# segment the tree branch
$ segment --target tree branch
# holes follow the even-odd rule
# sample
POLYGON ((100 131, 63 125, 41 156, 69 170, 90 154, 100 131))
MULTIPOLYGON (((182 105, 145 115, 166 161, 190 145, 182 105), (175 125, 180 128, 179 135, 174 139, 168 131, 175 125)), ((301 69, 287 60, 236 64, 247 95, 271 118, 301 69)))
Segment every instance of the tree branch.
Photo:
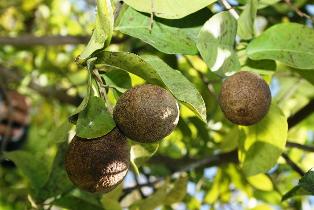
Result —
POLYGON ((138 189, 139 190, 144 187, 155 187, 155 183, 156 184, 162 181, 164 179, 158 179, 152 182, 148 182, 143 184, 136 184, 136 185, 132 187, 128 187, 123 189, 123 194, 119 197, 119 201, 122 201, 129 193, 133 192, 133 191, 138 189))
MULTIPOLYGON (((31 81, 28 86, 35 91, 44 97, 51 97, 57 99, 59 102, 64 103, 70 104, 76 106, 78 106, 83 99, 79 96, 72 96, 67 94, 65 89, 63 88, 59 88, 55 85, 51 86, 46 86, 44 87, 39 85, 33 81, 31 81)), ((0 78, 5 82, 8 84, 17 84, 21 82, 22 75, 21 72, 16 69, 11 69, 4 67, 0 65, 0 78)))
POLYGON ((303 12, 297 7, 291 3, 291 0, 284 0, 286 3, 298 16, 303 17, 309 20, 314 21, 314 17, 311 16, 303 12))
POLYGON ((227 0, 220 0, 221 3, 229 12, 235 19, 239 19, 239 15, 235 9, 231 6, 227 0))
POLYGON ((153 164, 166 164, 167 168, 173 172, 178 172, 189 171, 194 169, 201 168, 217 166, 223 165, 229 163, 238 163, 238 157, 237 150, 232 150, 234 151, 209 156, 203 159, 187 158, 176 159, 168 157, 169 156, 157 155, 152 157, 149 162, 153 164))
POLYGON ((306 118, 314 112, 314 99, 312 99, 309 103, 293 115, 288 118, 288 128, 290 129, 306 118))
POLYGON ((83 44, 88 42, 90 38, 90 36, 63 36, 59 35, 53 36, 42 36, 40 37, 32 35, 21 35, 23 36, 15 37, 0 37, 0 45, 7 45, 22 46, 43 45, 48 45, 46 46, 53 45, 76 44, 83 44))
MULTIPOLYGON (((90 39, 90 36, 75 36, 67 35, 69 36, 54 35, 42 36, 26 35, 22 35, 18 37, 0 37, 0 45, 24 46, 32 46, 37 45, 50 46, 63 45, 70 44, 74 45, 81 44, 87 44, 90 39)), ((116 44, 122 43, 128 39, 125 36, 121 38, 115 37, 112 38, 111 43, 116 44)))
POLYGON ((310 152, 314 152, 314 146, 306 145, 293 142, 289 141, 287 141, 286 146, 287 147, 292 148, 296 148, 306 151, 310 152))
POLYGON ((292 160, 290 158, 286 153, 282 153, 282 155, 281 155, 285 160, 288 165, 301 176, 304 176, 305 174, 305 172, 292 160))
POLYGON ((44 97, 49 98, 53 98, 57 100, 62 103, 70 104, 74 106, 78 106, 81 102, 83 100, 81 97, 77 96, 72 96, 67 94, 65 89, 56 87, 57 86, 46 86, 44 87, 37 84, 33 82, 30 82, 29 87, 44 97))

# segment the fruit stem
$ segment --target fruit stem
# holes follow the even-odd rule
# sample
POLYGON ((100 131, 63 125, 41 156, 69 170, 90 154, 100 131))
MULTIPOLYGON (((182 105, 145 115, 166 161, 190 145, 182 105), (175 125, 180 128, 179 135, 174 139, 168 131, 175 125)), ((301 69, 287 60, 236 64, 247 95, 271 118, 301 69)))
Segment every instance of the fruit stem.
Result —
POLYGON ((107 108, 108 110, 112 115, 113 111, 113 107, 109 100, 108 95, 107 97, 106 87, 105 89, 106 85, 103 82, 103 81, 97 69, 94 69, 92 72, 98 87, 99 93, 101 98, 103 98, 106 102, 107 108))

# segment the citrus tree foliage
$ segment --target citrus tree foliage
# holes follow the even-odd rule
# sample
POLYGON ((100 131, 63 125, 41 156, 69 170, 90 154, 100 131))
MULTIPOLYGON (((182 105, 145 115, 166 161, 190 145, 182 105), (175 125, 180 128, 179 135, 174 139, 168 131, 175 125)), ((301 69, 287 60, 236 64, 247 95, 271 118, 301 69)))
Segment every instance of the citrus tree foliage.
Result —
POLYGON ((313 25, 314 6, 311 0, 282 1, 274 0, 237 0, 233 1, 197 0, 126 0, 122 2, 115 0, 12 0, 0 2, 0 78, 3 85, 26 95, 31 103, 31 122, 27 141, 22 150, 1 153, 1 158, 11 159, 16 165, 15 169, 0 168, 0 209, 50 209, 57 207, 65 209, 82 210, 96 209, 117 210, 124 208, 141 210, 154 209, 302 209, 313 204, 311 197, 314 193, 314 174, 311 170, 314 166, 314 34, 313 25), (131 167, 123 183, 107 194, 91 194, 78 189, 68 179, 64 166, 64 158, 68 145, 68 141, 74 134, 87 139, 103 136, 116 126, 112 116, 112 111, 119 97, 130 88, 145 83, 160 85, 170 91, 180 104, 180 118, 176 130, 160 142, 152 144, 142 144, 129 140, 131 167), (252 126, 240 126, 233 124, 225 118, 218 104, 218 97, 222 82, 228 76, 242 70, 253 72, 262 76, 270 85, 272 96, 271 108, 263 120, 252 126))

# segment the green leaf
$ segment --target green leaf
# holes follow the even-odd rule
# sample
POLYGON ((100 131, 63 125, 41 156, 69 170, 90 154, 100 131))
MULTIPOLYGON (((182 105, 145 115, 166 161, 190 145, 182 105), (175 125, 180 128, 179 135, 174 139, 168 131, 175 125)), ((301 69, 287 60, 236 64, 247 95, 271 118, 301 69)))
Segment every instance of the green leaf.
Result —
POLYGON ((239 143, 240 133, 241 132, 238 127, 239 126, 233 126, 222 139, 222 141, 220 147, 224 152, 229 152, 237 148, 239 143))
POLYGON ((187 175, 183 175, 179 177, 174 184, 171 190, 168 192, 164 202, 164 204, 169 205, 171 205, 175 203, 181 202, 184 198, 186 194, 187 188, 188 177, 187 175))
POLYGON ((280 0, 261 0, 257 3, 259 3, 259 8, 264 8, 271 5, 278 3, 280 0))
POLYGON ((124 0, 124 2, 139 11, 148 13, 152 13, 156 16, 168 19, 177 19, 182 18, 199 10, 215 2, 217 0, 192 0, 194 1, 188 0, 150 0, 149 2, 146 0, 124 0))
POLYGON ((126 72, 121 70, 115 70, 107 72, 106 72, 103 74, 100 75, 104 78, 106 85, 110 87, 115 89, 121 93, 125 93, 124 92, 132 87, 130 75, 126 72))
POLYGON ((250 58, 254 60, 269 59, 276 60, 285 64, 296 68, 305 69, 314 69, 314 30, 307 27, 303 25, 295 23, 281 23, 273 26, 267 30, 258 37, 249 43, 247 49, 247 53, 250 58))
POLYGON ((113 12, 110 0, 97 0, 97 6, 96 25, 95 29, 92 34, 92 36, 88 44, 84 50, 79 57, 81 63, 87 59, 96 51, 106 47, 110 43, 113 31, 113 27, 114 21, 113 12))
POLYGON ((291 69, 301 75, 304 79, 308 80, 313 86, 314 84, 314 75, 313 73, 314 69, 310 70, 304 70, 292 68, 294 69, 291 69))
POLYGON ((314 171, 310 171, 308 172, 301 178, 299 182, 299 186, 301 187, 312 194, 313 196, 314 194, 314 171))
POLYGON ((159 143, 143 144, 138 143, 134 143, 131 147, 130 154, 130 161, 138 167, 139 167, 142 165, 157 152, 159 145, 159 143))
POLYGON ((163 204, 164 200, 166 199, 167 193, 168 182, 165 182, 154 194, 145 199, 137 201, 133 204, 131 205, 130 210, 151 210, 155 209, 163 204))
POLYGON ((241 127, 245 134, 245 136, 240 139, 239 146, 239 158, 242 168, 244 172, 247 176, 252 176, 257 174, 266 172, 272 168, 276 163, 278 159, 283 151, 285 147, 287 136, 288 127, 286 118, 279 108, 274 104, 272 104, 268 113, 262 120, 253 126, 241 127))
POLYGON ((269 177, 267 175, 263 174, 259 174, 257 175, 251 176, 247 178, 248 182, 255 188, 259 190, 266 191, 273 191, 273 184, 269 177))
POLYGON ((69 179, 65 170, 64 161, 64 157, 66 153, 68 145, 67 141, 60 144, 59 143, 57 153, 54 159, 52 167, 50 171, 49 177, 47 181, 44 186, 41 187, 37 192, 36 197, 42 201, 43 201, 51 197, 53 197, 57 196, 74 188, 74 187, 70 180, 69 179))
POLYGON ((122 210, 122 208, 119 202, 120 201, 114 200, 113 200, 105 196, 102 198, 102 202, 105 210, 122 210))
POLYGON ((85 109, 88 103, 91 96, 92 90, 92 78, 90 72, 88 74, 87 87, 87 91, 86 95, 81 103, 71 115, 69 118, 69 120, 70 122, 75 124, 78 118, 78 114, 85 109))
POLYGON ((52 134, 52 138, 55 143, 61 143, 67 141, 68 139, 69 132, 72 126, 72 124, 71 124, 67 121, 63 122, 60 126, 58 126, 52 134))
POLYGON ((258 4, 258 1, 256 0, 249 0, 246 5, 238 20, 238 29, 237 33, 242 39, 247 40, 253 38, 254 34, 254 23, 256 16, 258 4))
POLYGON ((204 198, 204 202, 211 204, 214 204, 224 193, 230 190, 229 187, 230 181, 227 175, 222 169, 218 168, 217 172, 214 179, 210 189, 207 193, 204 198))
POLYGON ((133 9, 129 7, 125 12, 119 23, 115 29, 121 32, 140 39, 145 42, 151 45, 160 51, 165 53, 172 54, 194 54, 198 53, 195 43, 202 24, 209 15, 209 10, 203 10, 197 13, 184 18, 179 20, 167 20, 159 18, 155 18, 153 24, 152 29, 149 28, 150 17, 133 9))
POLYGON ((246 66, 241 67, 241 70, 244 71, 250 71, 255 72, 259 74, 265 74, 263 75, 273 74, 276 69, 276 65, 275 61, 271 60, 255 60, 247 59, 245 65, 246 66))
POLYGON ((122 210, 122 208, 119 202, 119 199, 123 190, 123 183, 121 183, 113 190, 105 194, 101 197, 101 202, 105 209, 106 210, 122 210))
POLYGON ((86 138, 88 139, 100 137, 105 135, 109 132, 115 127, 115 123, 111 115, 108 111, 106 107, 106 104, 104 100, 98 97, 94 96, 92 96, 89 101, 88 105, 87 106, 83 111, 79 113, 79 115, 76 128, 76 135, 77 135, 82 138, 86 138))
POLYGON ((140 57, 134 54, 125 52, 109 52, 103 51, 97 55, 96 67, 100 69, 105 68, 106 70, 111 69, 117 69, 126 71, 134 74, 146 80, 147 82, 167 87, 174 96, 175 97, 182 102, 188 105, 188 107, 198 115, 202 120, 206 122, 206 109, 204 101, 202 97, 198 91, 191 82, 184 77, 181 72, 173 69, 160 59, 156 56, 150 56, 148 55, 140 57))
POLYGON ((260 204, 251 209, 249 210, 274 210, 272 207, 272 206, 265 204, 260 204))
POLYGON ((13 152, 8 152, 4 153, 5 158, 6 158, 13 161, 21 172, 28 178, 33 188, 37 189, 44 185, 48 178, 49 171, 46 163, 39 159, 32 153, 24 151, 15 151, 13 152))
POLYGON ((141 57, 154 68, 160 77, 162 81, 165 85, 176 98, 180 101, 184 103, 191 109, 206 123, 206 109, 204 101, 202 97, 198 91, 191 82, 184 77, 181 72, 173 69, 164 62, 156 56, 146 55, 141 57))
POLYGON ((301 195, 314 195, 314 171, 310 170, 300 179, 298 185, 293 188, 288 192, 284 195, 283 195, 282 199, 283 201, 290 198, 294 196, 301 195))
POLYGON ((234 44, 236 35, 237 27, 237 21, 233 18, 229 12, 220 12, 209 19, 203 26, 198 36, 197 47, 202 57, 206 63, 210 70, 222 76, 229 72, 236 71, 240 68, 240 64, 237 56, 234 50, 234 44))
POLYGON ((57 200, 53 202, 54 205, 65 208, 69 209, 82 210, 103 210, 103 208, 99 205, 97 205, 93 203, 88 202, 88 201, 78 197, 71 195, 66 195, 57 200))
POLYGON ((96 64, 96 68, 100 69, 101 71, 102 67, 106 72, 110 70, 123 70, 130 73, 134 74, 142 78, 148 82, 154 84, 162 85, 162 83, 160 77, 154 68, 148 64, 140 57, 135 54, 127 52, 116 52, 102 51, 96 55, 97 57, 96 64))

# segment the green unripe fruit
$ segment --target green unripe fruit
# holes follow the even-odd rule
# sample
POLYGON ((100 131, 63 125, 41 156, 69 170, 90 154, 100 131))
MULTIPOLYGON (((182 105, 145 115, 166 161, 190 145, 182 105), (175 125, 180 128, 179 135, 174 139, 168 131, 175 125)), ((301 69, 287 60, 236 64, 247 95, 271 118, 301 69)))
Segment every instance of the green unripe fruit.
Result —
POLYGON ((129 90, 122 95, 115 106, 113 113, 113 117, 118 127, 124 135, 133 140, 144 143, 151 143, 162 139, 171 133, 175 128, 178 122, 179 116, 179 107, 177 102, 170 92, 158 86, 148 84, 135 87, 129 90))
POLYGON ((129 146, 125 136, 122 135, 117 128, 116 128, 106 135, 95 139, 83 139, 77 136, 72 139, 65 157, 65 167, 70 179, 75 185, 84 190, 91 192, 107 192, 113 190, 123 179, 127 173, 129 166, 129 160, 130 156, 129 151, 129 146))
POLYGON ((222 110, 226 118, 232 122, 236 124, 243 125, 251 125, 256 123, 260 121, 267 113, 269 109, 271 102, 271 95, 269 87, 265 81, 259 76, 253 73, 242 71, 233 75, 224 81, 221 90, 219 97, 219 103, 222 110))

